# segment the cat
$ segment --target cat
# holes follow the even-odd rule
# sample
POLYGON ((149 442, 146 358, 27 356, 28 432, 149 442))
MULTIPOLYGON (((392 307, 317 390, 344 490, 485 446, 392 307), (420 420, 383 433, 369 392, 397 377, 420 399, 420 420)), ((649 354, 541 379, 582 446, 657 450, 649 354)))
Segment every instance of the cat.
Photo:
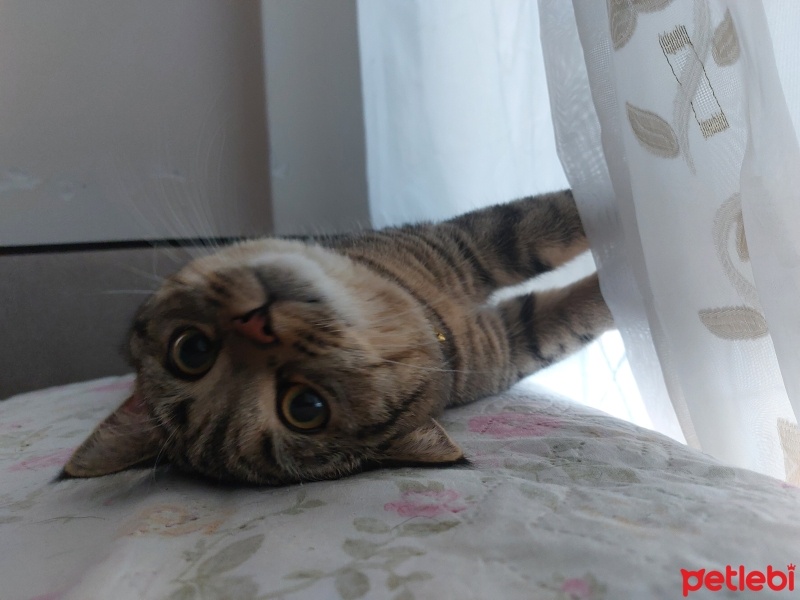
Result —
POLYGON ((136 373, 133 395, 93 431, 64 468, 64 477, 97 477, 144 463, 155 464, 162 455, 178 468, 221 481, 273 485, 341 477, 370 468, 395 464, 446 465, 464 463, 467 458, 435 418, 445 409, 499 393, 531 373, 566 356, 614 326, 602 297, 596 273, 561 289, 524 294, 495 303, 488 302, 494 292, 554 269, 585 251, 589 246, 570 190, 477 210, 438 224, 428 223, 312 239, 265 238, 233 244, 192 262, 167 280, 140 308, 131 327, 129 350, 136 373))

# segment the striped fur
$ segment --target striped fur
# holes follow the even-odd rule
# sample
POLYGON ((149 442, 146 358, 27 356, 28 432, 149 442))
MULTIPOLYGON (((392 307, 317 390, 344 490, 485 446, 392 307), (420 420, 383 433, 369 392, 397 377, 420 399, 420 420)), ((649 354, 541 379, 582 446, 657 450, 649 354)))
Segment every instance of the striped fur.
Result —
POLYGON ((587 249, 587 242, 569 190, 475 211, 439 224, 425 224, 309 240, 264 239, 237 244, 191 263, 170 279, 141 307, 131 331, 130 348, 137 374, 135 394, 90 436, 64 469, 70 476, 93 476, 113 472, 162 454, 180 467, 221 480, 273 484, 338 477, 375 465, 395 463, 453 464, 464 460, 463 454, 434 419, 446 407, 470 402, 506 389, 521 378, 573 352, 613 325, 601 296, 596 275, 559 290, 521 295, 493 305, 489 297, 500 288, 518 284, 567 262, 587 249), (164 364, 173 332, 196 326, 219 346, 211 371, 194 380, 177 379, 164 364), (293 383, 309 385, 330 407, 330 418, 321 431, 297 433, 279 417, 281 392, 293 383))

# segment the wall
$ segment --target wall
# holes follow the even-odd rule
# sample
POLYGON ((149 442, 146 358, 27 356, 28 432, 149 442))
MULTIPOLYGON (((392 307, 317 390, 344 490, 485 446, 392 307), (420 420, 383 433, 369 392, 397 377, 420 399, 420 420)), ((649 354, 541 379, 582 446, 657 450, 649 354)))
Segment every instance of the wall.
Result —
POLYGON ((0 246, 208 235, 263 234, 270 226, 260 12, 256 2, 231 3, 214 0, 72 0, 63 3, 40 0, 1 0, 0 5, 0 227, 0 246))
POLYGON ((0 398, 25 390, 129 371, 121 350, 133 310, 156 283, 154 276, 174 271, 186 256, 146 249, 109 250, 109 241, 264 234, 272 230, 271 218, 260 11, 258 2, 221 2, 217 0, 72 0, 63 3, 40 0, 0 0, 0 282, 0 398))
POLYGON ((265 51, 267 101, 270 135, 271 172, 275 230, 279 234, 305 234, 348 230, 370 224, 367 183, 356 0, 262 0, 263 35, 265 51))
POLYGON ((105 376, 123 374, 130 371, 124 350, 127 331, 137 306, 157 283, 157 277, 172 273, 186 258, 186 251, 176 250, 130 249, 27 254, 0 256, 0 300, 0 400, 19 392, 105 376))

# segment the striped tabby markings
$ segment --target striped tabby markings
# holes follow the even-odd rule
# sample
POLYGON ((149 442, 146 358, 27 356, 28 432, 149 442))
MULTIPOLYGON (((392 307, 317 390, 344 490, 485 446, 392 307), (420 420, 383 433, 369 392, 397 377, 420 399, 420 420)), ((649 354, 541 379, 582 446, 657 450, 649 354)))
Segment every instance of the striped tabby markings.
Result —
POLYGON ((191 404, 195 402, 194 398, 189 397, 180 400, 173 405, 170 410, 170 422, 180 428, 185 428, 189 420, 189 409, 191 404))
POLYGON ((525 338, 527 352, 537 360, 541 365, 549 365, 552 361, 548 359, 542 354, 536 332, 535 314, 536 306, 535 294, 527 294, 523 300, 519 308, 523 334, 525 338))
POLYGON ((428 384, 424 383, 402 400, 400 402, 398 406, 394 407, 383 421, 366 425, 356 432, 356 438, 362 440, 380 433, 384 432, 397 422, 401 416, 405 413, 422 398, 428 384))
POLYGON ((350 257, 355 261, 362 264, 386 278, 394 282, 413 298, 428 314, 429 323, 432 317, 431 329, 442 333, 446 339, 444 343, 445 350, 444 355, 447 370, 459 370, 460 362, 455 346, 454 334, 442 317, 435 309, 422 299, 416 291, 393 272, 365 256, 356 255, 350 257))
POLYGON ((460 256, 468 263, 474 272, 473 275, 483 284, 492 291, 498 287, 497 279, 492 274, 490 269, 480 257, 478 251, 472 243, 470 234, 461 227, 453 224, 444 224, 441 228, 442 233, 455 244, 460 256))
POLYGON ((206 277, 208 281, 209 288, 217 295, 227 300, 231 299, 233 295, 231 290, 236 287, 235 281, 229 276, 223 273, 217 272, 215 273, 207 274, 206 277))
POLYGON ((200 455, 200 460, 206 469, 210 466, 219 464, 221 462, 227 462, 223 456, 224 444, 230 424, 231 417, 226 410, 218 418, 210 436, 208 436, 202 449, 200 455))
POLYGON ((514 272, 520 270, 521 262, 521 252, 519 246, 517 226, 522 216, 522 212, 516 205, 510 204, 503 207, 500 212, 499 221, 499 225, 496 229, 493 238, 493 246, 500 255, 503 264, 508 271, 514 272))
POLYGON ((143 338, 147 337, 147 332, 148 322, 144 319, 140 318, 136 318, 133 323, 131 329, 134 334, 139 338, 143 338))
POLYGON ((261 442, 260 446, 261 450, 261 455, 267 464, 274 465, 276 462, 273 437, 267 433, 262 433, 261 442))
POLYGON ((434 281, 446 281, 453 273, 439 268, 439 261, 435 260, 438 255, 430 244, 425 243, 422 237, 403 230, 391 230, 387 244, 394 247, 395 256, 401 255, 403 262, 407 262, 410 257, 416 263, 415 268, 424 278, 434 281), (398 253, 398 247, 402 251, 398 253))

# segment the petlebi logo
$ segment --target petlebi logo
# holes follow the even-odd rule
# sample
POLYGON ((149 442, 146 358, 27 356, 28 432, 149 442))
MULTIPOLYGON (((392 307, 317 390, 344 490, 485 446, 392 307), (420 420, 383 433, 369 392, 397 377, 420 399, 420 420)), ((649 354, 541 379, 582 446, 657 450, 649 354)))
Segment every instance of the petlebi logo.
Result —
POLYGON ((768 565, 765 570, 747 570, 743 564, 736 567, 727 564, 724 571, 700 569, 692 571, 681 568, 683 597, 687 597, 690 593, 704 589, 715 592, 725 589, 732 591, 795 591, 795 564, 788 564, 785 570, 768 565))

